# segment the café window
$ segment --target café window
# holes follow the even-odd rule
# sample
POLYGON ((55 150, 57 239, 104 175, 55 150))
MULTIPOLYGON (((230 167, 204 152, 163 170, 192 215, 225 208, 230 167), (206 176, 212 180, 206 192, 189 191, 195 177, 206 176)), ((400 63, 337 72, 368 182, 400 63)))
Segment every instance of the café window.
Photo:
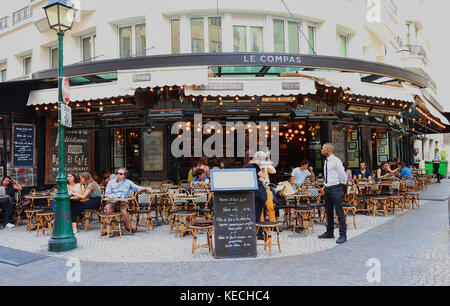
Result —
POLYGON ((92 61, 95 57, 95 45, 96 35, 95 34, 91 35, 85 36, 81 38, 82 42, 82 60, 85 61, 92 61))
POLYGON ((222 38, 221 21, 221 17, 209 17, 208 20, 209 50, 211 52, 221 52, 222 50, 222 38))
POLYGON ((234 49, 234 52, 245 52, 247 51, 246 44, 246 27, 244 26, 233 26, 234 49))
POLYGON ((191 43, 192 53, 200 53, 204 52, 205 49, 204 44, 204 18, 191 18, 191 43))
POLYGON ((135 56, 146 56, 146 23, 140 24, 127 26, 119 28, 119 38, 120 58, 125 58, 135 56))
POLYGON ((50 68, 54 69, 57 68, 58 68, 59 56, 58 52, 58 48, 57 47, 55 48, 50 48, 49 55, 50 53, 50 68))
MULTIPOLYGON (((12 144, 11 140, 12 132, 12 128, 14 124, 21 125, 20 117, 14 117, 14 122, 11 122, 11 118, 7 116, 0 116, 0 127, 2 130, 0 134, 0 177, 9 176, 17 181, 23 187, 31 187, 37 185, 37 168, 32 166, 28 167, 17 167, 20 165, 14 165, 12 162, 12 144)), ((16 150, 25 148, 20 143, 16 145, 16 150)), ((30 142, 32 146, 34 146, 33 150, 36 152, 35 137, 34 138, 34 142, 30 142)), ((35 164, 36 162, 36 155, 34 155, 35 164)), ((20 140, 16 134, 16 139, 20 140)))
POLYGON ((172 54, 179 54, 180 52, 180 19, 175 19, 171 20, 171 38, 172 50, 172 54))

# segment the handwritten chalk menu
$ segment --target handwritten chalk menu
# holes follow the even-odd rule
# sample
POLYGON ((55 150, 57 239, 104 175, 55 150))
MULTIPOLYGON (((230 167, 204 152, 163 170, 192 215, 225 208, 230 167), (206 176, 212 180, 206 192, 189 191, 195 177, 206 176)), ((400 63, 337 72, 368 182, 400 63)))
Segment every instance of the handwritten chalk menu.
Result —
POLYGON ((13 124, 12 135, 13 142, 12 145, 12 167, 17 168, 29 168, 35 166, 35 126, 27 124, 13 124))
POLYGON ((238 192, 235 191, 231 192, 215 192, 214 199, 214 228, 215 258, 232 258, 253 257, 257 257, 256 242, 255 207, 254 193, 247 191, 238 192))
MULTIPOLYGON (((91 132, 86 130, 65 130, 65 154, 66 158, 65 165, 65 169, 66 173, 71 172, 77 174, 90 171, 91 132)), ((56 179, 58 172, 58 135, 52 139, 51 173, 51 179, 56 179)))

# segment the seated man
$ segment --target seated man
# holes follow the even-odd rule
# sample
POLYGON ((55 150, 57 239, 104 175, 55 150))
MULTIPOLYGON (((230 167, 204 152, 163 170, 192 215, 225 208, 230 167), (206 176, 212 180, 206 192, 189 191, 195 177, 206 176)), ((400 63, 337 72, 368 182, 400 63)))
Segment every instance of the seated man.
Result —
MULTIPOLYGON (((117 176, 111 179, 108 184, 105 191, 105 198, 128 198, 129 191, 134 191, 139 192, 145 190, 152 192, 152 189, 149 187, 141 187, 135 184, 131 181, 126 178, 128 172, 126 168, 120 168, 117 172, 117 176)), ((118 204, 120 207, 120 211, 122 216, 122 220, 124 221, 126 230, 133 233, 136 232, 136 229, 131 229, 127 210, 129 203, 128 201, 122 201, 118 202, 107 202, 105 207, 108 214, 112 213, 116 211, 118 204)))
POLYGON ((405 175, 407 177, 411 177, 413 176, 411 170, 408 168, 406 166, 404 162, 400 162, 399 165, 400 173, 397 177, 398 179, 402 179, 405 175))
POLYGON ((361 162, 360 164, 360 168, 354 172, 354 176, 353 178, 354 180, 363 179, 367 179, 371 176, 371 172, 368 170, 365 162, 361 162))
POLYGON ((308 170, 309 162, 308 160, 304 160, 300 162, 300 167, 295 168, 292 172, 291 177, 291 184, 299 186, 303 185, 304 182, 306 178, 311 176, 313 179, 315 175, 308 170))

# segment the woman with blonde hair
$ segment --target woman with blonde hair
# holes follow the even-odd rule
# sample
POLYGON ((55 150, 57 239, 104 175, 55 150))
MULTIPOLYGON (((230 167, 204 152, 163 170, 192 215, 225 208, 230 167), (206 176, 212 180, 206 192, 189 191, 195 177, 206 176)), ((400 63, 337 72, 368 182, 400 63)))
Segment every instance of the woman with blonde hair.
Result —
POLYGON ((92 177, 89 173, 85 172, 80 175, 81 192, 72 195, 78 199, 71 200, 71 208, 72 224, 74 233, 77 233, 76 222, 78 216, 87 209, 99 209, 101 201, 102 193, 101 188, 98 184, 92 177))

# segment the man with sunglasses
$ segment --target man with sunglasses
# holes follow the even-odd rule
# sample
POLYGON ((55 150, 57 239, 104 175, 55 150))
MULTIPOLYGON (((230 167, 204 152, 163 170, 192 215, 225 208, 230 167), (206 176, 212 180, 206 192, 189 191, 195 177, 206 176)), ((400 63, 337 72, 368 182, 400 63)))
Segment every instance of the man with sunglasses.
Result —
MULTIPOLYGON (((128 198, 129 191, 139 192, 145 190, 152 192, 152 189, 149 187, 141 187, 126 178, 128 172, 126 168, 119 168, 116 174, 116 177, 112 177, 107 186, 105 192, 105 198, 117 198, 122 199, 128 198)), ((126 230, 132 233, 136 233, 136 229, 131 228, 128 214, 127 210, 129 205, 128 201, 121 201, 119 202, 110 202, 105 206, 107 214, 114 213, 116 209, 118 205, 124 222, 126 230)))

